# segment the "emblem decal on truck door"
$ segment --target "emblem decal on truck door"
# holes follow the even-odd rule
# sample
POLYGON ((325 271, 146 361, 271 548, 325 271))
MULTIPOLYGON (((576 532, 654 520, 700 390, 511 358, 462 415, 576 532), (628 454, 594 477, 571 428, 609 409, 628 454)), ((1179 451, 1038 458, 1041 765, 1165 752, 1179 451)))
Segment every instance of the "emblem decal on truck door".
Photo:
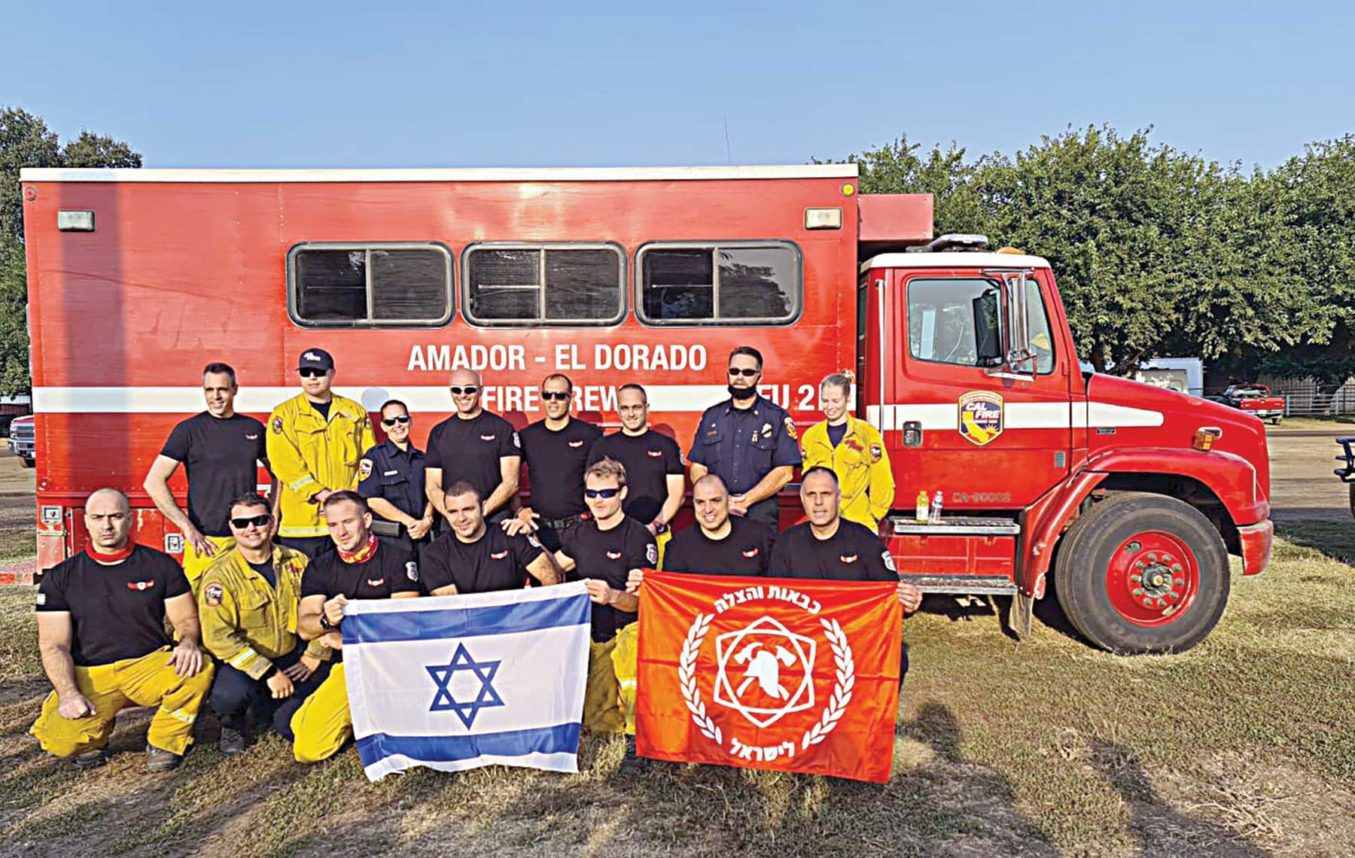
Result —
POLYGON ((1003 400, 1000 394, 983 391, 971 391, 961 396, 958 401, 958 429, 961 435, 974 444, 981 446, 989 444, 1002 433, 1004 422, 1004 409, 1003 400))

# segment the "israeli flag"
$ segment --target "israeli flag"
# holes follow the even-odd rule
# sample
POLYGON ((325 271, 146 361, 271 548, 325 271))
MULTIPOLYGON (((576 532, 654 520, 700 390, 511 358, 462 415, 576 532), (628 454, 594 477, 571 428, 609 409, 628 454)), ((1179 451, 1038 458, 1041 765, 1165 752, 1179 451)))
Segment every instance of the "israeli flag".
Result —
POLYGON ((456 771, 497 764, 575 773, 588 669, 590 638, 590 601, 583 581, 559 585, 490 593, 397 600, 356 600, 348 603, 341 628, 348 698, 359 757, 370 781, 417 766, 456 771))

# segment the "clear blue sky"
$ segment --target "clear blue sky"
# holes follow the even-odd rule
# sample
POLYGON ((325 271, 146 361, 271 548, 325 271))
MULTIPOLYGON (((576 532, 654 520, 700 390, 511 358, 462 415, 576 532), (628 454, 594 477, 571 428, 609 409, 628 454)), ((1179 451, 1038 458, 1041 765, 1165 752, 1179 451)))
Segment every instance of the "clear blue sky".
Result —
POLYGON ((410 4, 276 1, 268 3, 10 3, 3 17, 6 36, 0 55, 0 103, 38 113, 64 138, 87 128, 128 141, 151 167, 478 166, 787 163, 842 156, 907 136, 922 143, 956 141, 974 153, 1017 150, 1066 127, 1108 122, 1125 132, 1153 124, 1155 140, 1217 159, 1270 166, 1300 152, 1304 143, 1355 132, 1355 3, 1206 2, 802 3, 753 6, 685 1, 654 12, 645 4, 584 4, 590 11, 564 11, 575 4, 526 2, 410 4))

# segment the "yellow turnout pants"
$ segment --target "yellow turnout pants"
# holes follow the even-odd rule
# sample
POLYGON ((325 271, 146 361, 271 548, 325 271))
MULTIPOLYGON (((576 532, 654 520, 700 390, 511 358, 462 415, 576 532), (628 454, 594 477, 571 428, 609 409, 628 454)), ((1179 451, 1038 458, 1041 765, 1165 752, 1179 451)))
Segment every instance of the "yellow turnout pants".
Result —
POLYGON ((78 689, 95 709, 92 715, 76 719, 63 718, 58 711, 59 702, 55 691, 46 698, 39 716, 30 730, 45 751, 62 758, 105 747, 119 711, 129 706, 158 706, 150 724, 147 739, 150 745, 182 756, 193 740, 192 731, 199 709, 211 686, 213 671, 210 661, 193 677, 180 677, 168 663, 170 650, 164 647, 141 657, 90 667, 75 666, 75 678, 78 689))
POLYGON ((328 676, 321 684, 301 705, 292 717, 290 727, 294 736, 293 748, 294 760, 303 763, 320 762, 334 755, 353 735, 347 692, 344 666, 341 662, 333 665, 328 676))
POLYGON ((634 716, 638 646, 638 622, 623 627, 612 640, 602 643, 591 643, 589 669, 584 708, 584 728, 595 733, 635 733, 634 716))
POLYGON ((208 556, 198 553, 189 540, 184 540, 182 567, 192 589, 194 596, 198 596, 199 582, 203 574, 209 566, 235 545, 234 537, 205 536, 217 549, 217 553, 213 556, 208 556))

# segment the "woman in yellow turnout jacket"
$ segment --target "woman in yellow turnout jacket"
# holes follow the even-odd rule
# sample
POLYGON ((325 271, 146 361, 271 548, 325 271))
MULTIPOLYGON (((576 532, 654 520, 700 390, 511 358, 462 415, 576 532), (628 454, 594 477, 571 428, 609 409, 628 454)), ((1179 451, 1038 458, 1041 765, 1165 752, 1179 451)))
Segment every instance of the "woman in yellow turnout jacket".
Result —
POLYGON ((308 349, 302 355, 300 368, 303 392, 275 407, 270 415, 267 431, 267 451, 271 467, 281 486, 279 537, 283 539, 328 538, 328 532, 315 497, 318 493, 357 488, 360 479, 359 468, 362 453, 376 444, 367 411, 359 402, 331 393, 329 388, 334 375, 332 358, 320 349, 308 349))
POLYGON ((837 475, 841 489, 841 515, 877 533, 880 520, 889 512, 894 500, 895 486, 890 462, 879 431, 868 423, 849 414, 847 405, 852 381, 847 375, 835 373, 825 377, 820 386, 822 408, 827 419, 814 425, 801 436, 803 470, 818 466, 830 468, 837 475))

